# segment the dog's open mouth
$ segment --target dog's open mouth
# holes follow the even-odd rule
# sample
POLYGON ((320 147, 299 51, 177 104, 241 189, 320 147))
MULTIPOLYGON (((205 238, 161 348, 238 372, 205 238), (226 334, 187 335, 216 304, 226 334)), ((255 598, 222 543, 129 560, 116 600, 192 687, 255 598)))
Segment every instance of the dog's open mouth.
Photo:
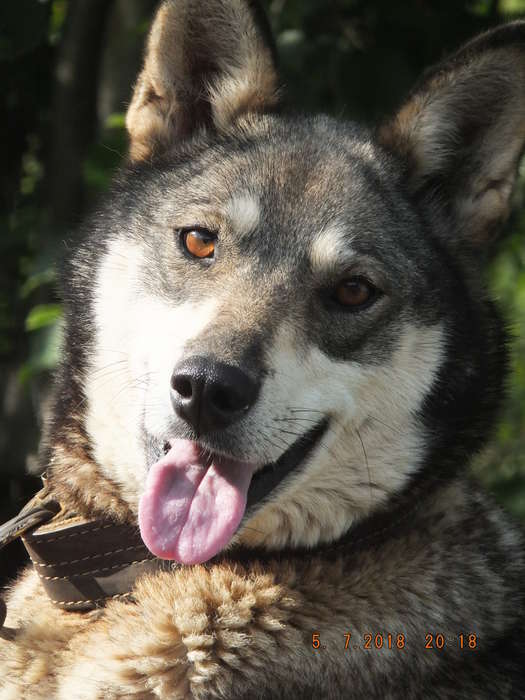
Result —
POLYGON ((139 502, 139 525, 144 544, 158 557, 175 560, 185 564, 201 563, 212 558, 228 544, 241 523, 247 507, 252 507, 271 492, 283 479, 300 466, 318 443, 327 427, 327 421, 322 421, 292 444, 278 460, 261 468, 256 464, 238 461, 204 451, 197 443, 187 440, 176 440, 171 443, 171 448, 149 471, 145 490, 139 502))

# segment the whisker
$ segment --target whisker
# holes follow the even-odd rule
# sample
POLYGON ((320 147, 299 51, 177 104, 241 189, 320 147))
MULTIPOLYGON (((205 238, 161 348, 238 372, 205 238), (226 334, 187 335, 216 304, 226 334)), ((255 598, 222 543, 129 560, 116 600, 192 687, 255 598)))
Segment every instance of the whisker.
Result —
POLYGON ((397 435, 401 434, 402 431, 391 426, 380 419, 370 414, 369 413, 369 418, 378 423, 389 429, 397 435))
POLYGON ((287 422, 291 421, 296 422, 305 422, 313 424, 317 424, 318 420, 314 419, 295 417, 289 417, 285 418, 276 418, 272 420, 277 423, 282 422, 287 422))
POLYGON ((356 429, 356 433, 360 441, 365 459, 366 466, 368 474, 368 479, 370 491, 369 493, 370 497, 370 502, 372 502, 372 494, 371 485, 372 481, 371 480, 371 476, 368 459, 365 447, 360 433, 358 429, 356 429))
MULTIPOLYGON (((288 448, 288 443, 282 438, 278 435, 272 436, 281 440, 282 446, 277 444, 270 439, 266 433, 260 431, 259 433, 262 437, 266 444, 270 445, 280 452, 283 448, 283 445, 285 450, 288 448)), ((275 461, 275 459, 271 458, 271 461, 275 461)), ((263 427, 269 427, 268 425, 263 427)))
POLYGON ((297 432, 289 430, 283 429, 284 428, 279 428, 279 433, 292 435, 293 436, 297 437, 301 437, 305 434, 297 432))
POLYGON ((266 536, 266 533, 251 526, 243 526, 243 530, 251 531, 264 537, 266 536))

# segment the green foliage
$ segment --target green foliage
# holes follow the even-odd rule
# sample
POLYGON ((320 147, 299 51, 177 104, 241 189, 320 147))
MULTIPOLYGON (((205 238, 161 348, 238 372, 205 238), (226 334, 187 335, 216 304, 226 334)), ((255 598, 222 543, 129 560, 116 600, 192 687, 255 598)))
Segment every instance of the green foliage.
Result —
POLYGON ((61 316, 62 312, 60 304, 41 304, 32 308, 26 319, 25 327, 27 331, 34 331, 55 324, 61 316))
POLYGON ((54 0, 51 4, 51 17, 50 17, 48 33, 50 44, 56 44, 60 40, 63 27, 66 17, 67 9, 68 5, 67 0, 54 0))
MULTIPOLYGON (((489 285, 493 296, 497 301, 506 321, 510 338, 510 376, 507 388, 507 397, 502 414, 502 418, 494 438, 487 449, 474 464, 474 471, 499 498, 518 516, 525 519, 525 215, 522 211, 511 226, 512 232, 505 240, 492 263, 489 272, 489 285)), ((522 176, 521 188, 525 189, 522 176)))
POLYGON ((19 380, 25 386, 39 375, 53 370, 57 367, 60 357, 60 349, 62 341, 63 329, 61 307, 57 305, 43 305, 43 307, 35 307, 31 312, 28 318, 28 331, 36 331, 30 341, 29 359, 20 367, 19 380))
POLYGON ((523 15, 525 12, 525 0, 500 0, 499 5, 500 12, 504 15, 510 16, 513 15, 523 15))

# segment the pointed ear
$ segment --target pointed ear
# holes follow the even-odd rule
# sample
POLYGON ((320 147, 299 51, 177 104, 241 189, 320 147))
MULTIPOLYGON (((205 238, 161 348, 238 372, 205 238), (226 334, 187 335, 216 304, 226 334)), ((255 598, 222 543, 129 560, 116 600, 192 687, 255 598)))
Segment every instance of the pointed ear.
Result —
POLYGON ((264 16, 258 6, 249 0, 166 0, 161 5, 154 20, 148 41, 143 69, 138 78, 127 114, 126 123, 130 138, 130 157, 135 161, 147 159, 167 151, 177 140, 184 139, 200 128, 207 127, 225 130, 237 116, 248 113, 265 111, 276 107, 278 82, 273 50, 264 16))
POLYGON ((382 144, 402 157, 407 164, 408 184, 414 195, 449 212, 452 217, 451 235, 472 245, 480 245, 494 237, 509 214, 511 195, 525 141, 525 22, 515 22, 498 28, 473 40, 449 59, 426 74, 395 117, 379 129, 378 135, 382 144))

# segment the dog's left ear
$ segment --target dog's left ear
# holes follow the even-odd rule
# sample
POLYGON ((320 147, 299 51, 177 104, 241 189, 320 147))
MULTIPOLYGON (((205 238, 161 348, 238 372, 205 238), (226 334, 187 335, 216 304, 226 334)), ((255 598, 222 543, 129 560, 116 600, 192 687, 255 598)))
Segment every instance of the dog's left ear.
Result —
POLYGON ((471 41, 450 58, 427 73, 394 118, 379 129, 379 140, 385 147, 401 156, 407 165, 408 185, 413 195, 423 202, 446 209, 452 217, 450 233, 456 244, 481 245, 494 237, 509 214, 511 195, 525 141, 525 22, 516 22, 495 29, 471 41))
POLYGON ((278 82, 269 32, 265 17, 255 0, 164 0, 157 13, 150 32, 143 69, 138 78, 127 114, 126 124, 130 137, 130 158, 135 161, 144 160, 168 151, 175 143, 186 138, 203 127, 219 130, 227 129, 233 120, 242 114, 265 111, 276 106, 278 94, 278 82))

